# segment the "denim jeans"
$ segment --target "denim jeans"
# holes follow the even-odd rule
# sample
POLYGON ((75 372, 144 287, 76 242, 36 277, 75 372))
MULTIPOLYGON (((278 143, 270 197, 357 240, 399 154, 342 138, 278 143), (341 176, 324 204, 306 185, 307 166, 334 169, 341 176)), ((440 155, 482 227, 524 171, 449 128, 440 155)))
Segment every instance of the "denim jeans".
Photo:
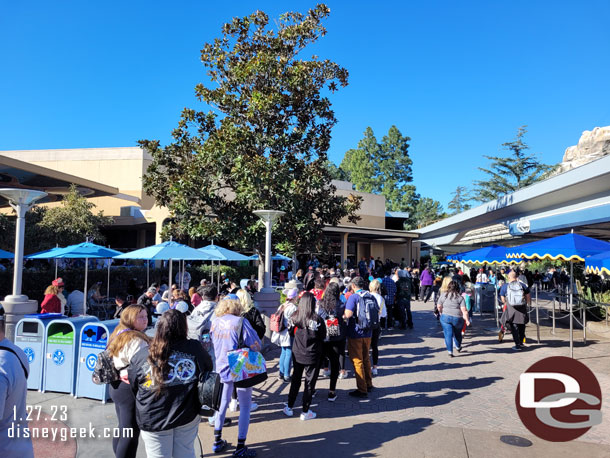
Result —
POLYGON ((279 363, 279 372, 285 377, 290 376, 291 366, 292 352, 291 347, 281 347, 281 353, 279 363))
POLYGON ((452 354, 454 342, 457 349, 461 347, 462 335, 461 333, 464 321, 462 317, 459 317, 445 314, 441 314, 440 318, 440 322, 443 330, 446 347, 448 352, 452 354))

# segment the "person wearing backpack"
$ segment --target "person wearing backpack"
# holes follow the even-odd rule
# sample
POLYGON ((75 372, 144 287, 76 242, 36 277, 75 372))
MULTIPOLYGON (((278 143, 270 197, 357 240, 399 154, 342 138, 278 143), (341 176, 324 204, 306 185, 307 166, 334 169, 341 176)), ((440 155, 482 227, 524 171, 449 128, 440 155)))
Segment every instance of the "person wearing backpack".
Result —
POLYGON ((292 338, 289 331, 290 318, 297 309, 295 303, 299 292, 297 288, 283 290, 286 297, 286 301, 279 308, 272 318, 270 327, 272 331, 271 342, 281 347, 281 352, 279 362, 279 379, 287 383, 291 381, 290 375, 292 362, 292 338), (280 321, 277 326, 277 330, 274 329, 274 316, 276 316, 280 321))
MULTIPOLYGON (((378 376, 378 367, 379 351, 378 346, 381 333, 381 325, 372 326, 371 349, 372 351, 372 376, 378 376)), ((383 295, 381 294, 382 286, 380 279, 375 279, 370 283, 369 288, 370 293, 375 297, 380 309, 379 313, 380 321, 385 319, 387 315, 385 301, 383 295)))
POLYGON ((504 284, 500 290, 500 298, 505 307, 502 315, 501 322, 504 327, 510 327, 515 345, 512 350, 519 351, 525 348, 524 342, 525 336, 525 327, 529 320, 529 316, 527 311, 527 307, 531 302, 530 290, 527 286, 519 281, 515 271, 510 271, 508 275, 508 282, 504 284))
POLYGON ((323 345, 323 355, 327 358, 330 363, 330 384, 328 396, 328 401, 333 402, 337 399, 336 390, 336 386, 341 366, 340 361, 344 358, 346 339, 345 324, 343 320, 344 306, 340 299, 341 289, 339 283, 331 282, 326 289, 323 297, 319 304, 318 315, 324 320, 326 327, 326 334, 323 345))
POLYGON ((371 311, 378 310, 378 305, 375 299, 368 291, 364 291, 365 281, 362 277, 358 276, 352 279, 350 288, 353 293, 347 300, 343 318, 348 321, 347 334, 348 353, 353 365, 357 385, 357 389, 349 392, 350 396, 358 398, 364 398, 368 397, 368 392, 373 390, 371 367, 369 353, 372 334, 371 322, 367 320, 367 315, 370 319, 371 311))
POLYGON ((293 361, 294 369, 288 399, 283 411, 286 416, 293 416, 293 409, 301 384, 303 373, 305 374, 305 385, 302 400, 302 412, 299 418, 303 421, 314 419, 317 415, 309 409, 313 395, 320 368, 320 362, 323 350, 323 343, 326 335, 325 322, 315 311, 316 300, 312 293, 305 292, 299 300, 297 311, 293 315, 291 319, 291 329, 294 337, 293 350, 293 361))

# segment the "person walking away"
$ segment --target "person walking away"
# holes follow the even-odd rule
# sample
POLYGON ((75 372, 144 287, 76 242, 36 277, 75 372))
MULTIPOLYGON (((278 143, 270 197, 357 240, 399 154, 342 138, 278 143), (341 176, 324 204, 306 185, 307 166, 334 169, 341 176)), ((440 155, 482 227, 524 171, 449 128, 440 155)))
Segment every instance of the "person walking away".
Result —
POLYGON ((298 295, 298 288, 292 288, 283 291, 287 301, 280 305, 276 313, 282 314, 283 325, 284 329, 279 332, 273 331, 271 338, 271 342, 281 347, 281 352, 279 362, 279 377, 281 381, 287 382, 291 381, 290 375, 292 362, 292 338, 289 331, 289 327, 290 319, 297 309, 296 302, 298 295))
POLYGON ((428 301, 432 293, 432 287, 434 280, 434 273, 432 269, 428 263, 425 268, 422 272, 420 276, 421 294, 421 300, 425 303, 428 301))
POLYGON ((212 370, 213 365, 210 357, 199 342, 187 338, 188 329, 186 315, 175 309, 170 309, 159 318, 154 338, 149 347, 141 349, 133 358, 128 370, 128 378, 136 397, 136 416, 148 458, 195 458, 194 443, 199 429, 201 405, 198 394, 199 374, 212 370))
POLYGON ((58 286, 52 284, 46 288, 44 294, 44 298, 41 304, 41 313, 61 313, 61 302, 59 298, 58 299, 59 290, 58 286))
POLYGON ((313 395, 320 368, 320 362, 323 351, 323 344, 326 334, 326 329, 324 321, 316 312, 316 300, 313 294, 306 292, 299 300, 297 311, 293 314, 291 327, 294 338, 293 349, 293 373, 288 400, 282 412, 287 416, 292 416, 295 402, 300 389, 303 373, 305 373, 305 383, 302 401, 302 412, 299 418, 304 421, 316 418, 316 414, 309 409, 313 395))
MULTIPOLYGON (((348 393, 351 397, 364 398, 368 397, 368 392, 373 391, 372 377, 369 352, 372 333, 371 327, 367 327, 368 323, 359 323, 359 309, 367 306, 361 302, 364 302, 365 291, 363 289, 365 285, 365 280, 361 277, 355 277, 351 283, 352 294, 347 301, 343 317, 344 319, 348 320, 347 335, 348 353, 353 365, 357 384, 357 389, 348 393)), ((377 305, 375 299, 367 292, 371 300, 377 305)))
POLYGON ((454 280, 449 282, 447 291, 442 293, 439 299, 438 309, 441 314, 440 321, 443 331, 447 352, 453 358, 453 345, 455 344, 456 349, 459 353, 462 348, 462 328, 464 321, 468 327, 470 322, 464 299, 461 294, 459 286, 454 280))
POLYGON ((27 394, 27 379, 30 371, 28 359, 23 350, 12 343, 5 335, 6 317, 4 309, 0 304, 0 457, 5 458, 34 458, 32 442, 29 435, 25 438, 28 427, 26 419, 28 415, 26 408, 27 394))
POLYGON ((136 403, 133 388, 129 382, 127 369, 130 365, 134 356, 141 350, 148 348, 151 339, 142 332, 147 328, 148 316, 146 308, 141 305, 131 305, 124 308, 120 315, 120 322, 111 335, 109 339, 107 348, 115 367, 119 371, 120 379, 110 384, 109 391, 110 396, 114 403, 118 421, 118 429, 122 434, 118 437, 113 437, 113 450, 116 458, 136 458, 138 443, 140 432, 136 419, 136 403), (124 431, 132 431, 134 434, 124 435, 124 431))
MULTIPOLYGON (((372 376, 378 376, 379 340, 381 333, 381 326, 372 327, 371 345, 372 357, 372 376)), ((380 320, 384 320, 387 317, 384 297, 380 294, 381 286, 380 280, 376 279, 369 284, 369 290, 376 300, 379 306, 380 310, 379 314, 380 320)))
POLYGON ((442 271, 441 270, 441 274, 435 276, 435 277, 432 288, 433 289, 433 293, 434 307, 433 312, 437 320, 439 320, 440 316, 440 312, 439 314, 437 307, 438 303, 438 300, 440 296, 440 288, 442 284, 443 279, 442 275, 442 271))
POLYGON ((315 274, 313 266, 308 266, 308 270, 303 279, 303 286, 305 291, 309 291, 309 290, 313 289, 314 286, 315 274))
POLYGON ((323 345, 323 356, 328 359, 330 366, 330 385, 327 399, 331 402, 335 401, 337 397, 336 392, 336 386, 341 370, 345 371, 346 328, 342 317, 343 317, 345 307, 340 299, 341 291, 340 284, 332 282, 328 286, 321 301, 318 308, 318 314, 324 321, 326 330, 326 334, 323 345))
MULTIPOLYGON (((221 404, 215 419, 213 453, 221 453, 227 448, 227 442, 222 437, 222 429, 234 386, 231 376, 227 353, 237 349, 241 332, 243 344, 253 351, 261 351, 261 342, 249 321, 241 317, 242 307, 238 299, 228 299, 220 300, 215 311, 215 318, 212 323, 211 333, 216 359, 216 370, 219 374, 223 385, 223 390, 221 404)), ((245 445, 250 421, 250 406, 252 395, 252 387, 247 388, 237 388, 237 395, 241 406, 238 425, 238 445, 232 456, 250 458, 256 457, 256 451, 248 449, 245 445)))
POLYGON ((518 351, 525 348, 524 342, 525 338, 525 327, 529 320, 527 309, 531 302, 530 289, 518 280, 515 270, 508 273, 508 282, 504 284, 500 290, 500 298, 505 307, 501 319, 503 326, 510 328, 515 345, 512 350, 518 351))
POLYGON ((411 330, 413 327, 413 323, 411 309, 411 279, 407 277, 408 273, 404 270, 400 270, 397 272, 398 276, 398 280, 396 284, 397 291, 396 296, 396 302, 397 306, 395 308, 395 317, 399 319, 401 329, 405 330, 408 326, 411 330))

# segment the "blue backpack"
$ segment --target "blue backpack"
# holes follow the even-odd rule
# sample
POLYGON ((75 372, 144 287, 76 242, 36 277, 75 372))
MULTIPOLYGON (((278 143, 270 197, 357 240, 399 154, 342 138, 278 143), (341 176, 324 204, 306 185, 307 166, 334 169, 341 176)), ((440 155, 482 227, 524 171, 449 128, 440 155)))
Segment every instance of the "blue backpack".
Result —
POLYGON ((359 298, 356 315, 356 329, 360 331, 366 331, 379 328, 379 316, 380 310, 376 298, 369 292, 360 292, 358 294, 359 298))

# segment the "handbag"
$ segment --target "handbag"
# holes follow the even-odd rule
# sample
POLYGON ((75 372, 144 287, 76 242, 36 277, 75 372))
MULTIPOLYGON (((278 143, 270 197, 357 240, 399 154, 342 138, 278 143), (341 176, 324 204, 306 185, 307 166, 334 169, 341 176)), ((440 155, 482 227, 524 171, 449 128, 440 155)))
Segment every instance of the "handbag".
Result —
POLYGON ((211 371, 200 371, 199 379, 197 384, 199 401, 203 410, 208 410, 219 411, 221 400, 223 389, 223 384, 221 383, 220 376, 218 373, 211 371))
POLYGON ((120 380, 120 372, 114 365, 113 360, 107 349, 98 354, 94 369, 92 375, 92 382, 98 385, 113 383, 120 380))
POLYGON ((241 388, 248 388, 263 382, 267 379, 266 362, 263 356, 260 352, 253 351, 249 348, 244 346, 243 337, 243 322, 244 318, 241 318, 239 339, 238 340, 237 349, 227 352, 227 356, 230 372, 229 374, 235 386, 241 388))

